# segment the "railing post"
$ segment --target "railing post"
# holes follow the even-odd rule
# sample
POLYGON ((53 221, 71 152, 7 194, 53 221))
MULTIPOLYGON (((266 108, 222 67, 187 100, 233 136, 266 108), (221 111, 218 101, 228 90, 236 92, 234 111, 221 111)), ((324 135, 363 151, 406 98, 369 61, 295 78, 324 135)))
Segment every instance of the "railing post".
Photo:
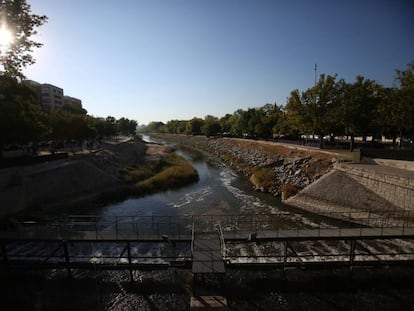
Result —
POLYGON ((64 253, 65 263, 68 266, 66 267, 68 278, 71 279, 72 277, 71 269, 69 265, 70 265, 70 258, 67 243, 67 241, 65 240, 62 241, 64 253))
POLYGON ((288 251, 288 243, 286 239, 283 243, 284 247, 284 259, 283 263, 284 263, 283 269, 283 273, 285 280, 286 278, 286 274, 287 266, 286 268, 287 263, 288 251))
POLYGON ((115 216, 115 223, 116 235, 116 239, 118 239, 118 216, 115 216))
POLYGON ((133 282, 134 280, 133 278, 132 263, 131 253, 130 242, 127 242, 127 251, 129 267, 130 277, 130 282, 133 282))
POLYGON ((355 250, 356 240, 352 239, 351 242, 349 258, 349 271, 351 274, 353 269, 353 265, 355 254, 355 250))

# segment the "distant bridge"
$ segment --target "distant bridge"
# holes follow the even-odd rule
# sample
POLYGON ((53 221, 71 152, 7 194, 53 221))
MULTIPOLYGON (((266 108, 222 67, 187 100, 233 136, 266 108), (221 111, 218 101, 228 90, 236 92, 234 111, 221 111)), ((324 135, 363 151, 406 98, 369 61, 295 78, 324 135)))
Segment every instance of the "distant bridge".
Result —
POLYGON ((187 216, 116 216, 110 217, 88 216, 71 216, 64 220, 46 223, 36 222, 24 222, 3 226, 0 231, 0 269, 66 269, 70 276, 73 269, 108 270, 129 270, 132 278, 132 270, 185 269, 191 270, 194 275, 205 274, 215 274, 224 275, 227 269, 280 269, 345 267, 351 269, 361 266, 366 267, 400 265, 412 265, 414 260, 414 215, 407 213, 398 217, 398 222, 382 217, 382 221, 370 214, 374 227, 355 225, 356 215, 349 215, 349 221, 337 221, 334 228, 326 222, 327 218, 323 218, 317 227, 307 228, 284 228, 277 215, 187 216), (233 253, 231 248, 234 244, 257 245, 273 242, 272 252, 265 254, 241 255, 233 253), (374 252, 360 243, 373 240, 378 242, 391 241, 400 246, 400 240, 413 242, 411 247, 387 247, 374 252), (316 242, 342 244, 339 248, 328 251, 321 248, 310 253, 302 249, 303 244, 316 242))

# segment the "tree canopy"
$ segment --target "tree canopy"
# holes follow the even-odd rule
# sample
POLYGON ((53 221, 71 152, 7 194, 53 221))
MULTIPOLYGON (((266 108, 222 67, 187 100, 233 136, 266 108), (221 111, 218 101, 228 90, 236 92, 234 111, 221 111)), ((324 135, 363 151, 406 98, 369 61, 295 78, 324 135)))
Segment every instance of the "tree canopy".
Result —
POLYGON ((32 55, 33 48, 38 48, 42 46, 42 43, 35 41, 32 37, 38 33, 36 29, 42 25, 47 21, 47 17, 44 15, 39 15, 31 13, 31 6, 24 0, 0 0, 0 26, 11 35, 12 39, 8 46, 0 46, 0 61, 4 68, 4 72, 9 76, 23 78, 22 69, 27 66, 33 64, 35 60, 32 55))
POLYGON ((383 135, 394 140, 398 137, 408 137, 414 140, 414 63, 410 63, 405 70, 396 70, 395 82, 399 86, 392 88, 386 88, 374 81, 358 75, 353 83, 349 83, 335 75, 329 75, 321 74, 314 86, 302 91, 296 89, 291 92, 284 106, 268 103, 258 108, 238 109, 232 114, 227 114, 220 119, 210 115, 202 119, 196 117, 190 120, 177 120, 169 121, 166 125, 158 123, 156 127, 152 124, 147 127, 148 131, 175 133, 185 133, 195 135, 215 136, 219 133, 235 136, 271 138, 278 137, 289 137, 289 139, 299 139, 302 135, 318 136, 320 148, 324 146, 324 137, 328 136, 332 139, 336 136, 350 136, 350 147, 352 151, 355 136, 360 136, 364 139, 368 136, 379 137, 383 135))

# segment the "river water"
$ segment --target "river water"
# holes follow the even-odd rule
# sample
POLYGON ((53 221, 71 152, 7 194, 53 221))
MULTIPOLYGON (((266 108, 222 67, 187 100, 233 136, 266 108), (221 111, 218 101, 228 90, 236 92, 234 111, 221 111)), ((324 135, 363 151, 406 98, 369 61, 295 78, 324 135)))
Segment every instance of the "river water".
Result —
MULTIPOLYGON (((281 271, 268 272, 250 272, 230 271, 226 274, 225 291, 231 310, 412 310, 414 303, 414 290, 403 284, 414 280, 414 268, 388 270, 388 269, 362 271, 355 272, 351 280, 347 271, 312 272, 292 271, 287 273, 288 282, 281 271)), ((73 280, 67 280, 65 271, 51 271, 45 274, 31 273, 20 273, 11 275, 0 283, 0 299, 12 310, 110 310, 114 311, 139 310, 188 310, 191 290, 191 273, 181 271, 133 272, 134 282, 130 284, 128 272, 73 271, 73 280)), ((213 160, 196 151, 179 149, 178 153, 190 161, 197 170, 200 178, 198 182, 179 189, 137 198, 131 198, 119 203, 110 204, 94 211, 102 217, 123 216, 174 216, 197 215, 250 215, 271 214, 278 218, 278 226, 284 228, 331 226, 331 222, 323 218, 285 205, 278 199, 270 195, 254 192, 247 179, 236 174, 217 160, 213 160)), ((333 246, 323 243, 316 244, 310 243, 300 250, 309 253, 317 252, 322 248, 332 252, 333 246)), ((267 251, 259 246, 249 249, 236 245, 232 251, 236 256, 248 252, 259 253, 267 251)), ((385 243, 382 248, 396 247, 393 243, 385 243)), ((411 243, 401 242, 404 247, 414 248, 411 243)), ((379 246, 371 245, 361 245, 372 250, 379 246)), ((269 244, 265 248, 277 248, 277 245, 269 244)), ((144 140, 154 142, 147 135, 144 140)), ((151 252, 150 246, 146 251, 151 252)))
MULTIPOLYGON (((99 212, 101 216, 129 216, 133 215, 148 216, 174 216, 197 215, 246 215, 269 214, 280 216, 280 225, 286 228, 293 227, 303 227, 317 225, 313 222, 321 220, 315 215, 305 213, 283 204, 279 199, 269 195, 255 192, 247 179, 234 173, 231 169, 217 161, 211 160, 198 151, 186 149, 180 149, 177 153, 190 161, 198 172, 199 176, 198 182, 176 190, 167 191, 143 197, 129 199, 122 202, 103 207, 99 212)), ((148 136, 144 136, 144 141, 159 143, 148 136)))

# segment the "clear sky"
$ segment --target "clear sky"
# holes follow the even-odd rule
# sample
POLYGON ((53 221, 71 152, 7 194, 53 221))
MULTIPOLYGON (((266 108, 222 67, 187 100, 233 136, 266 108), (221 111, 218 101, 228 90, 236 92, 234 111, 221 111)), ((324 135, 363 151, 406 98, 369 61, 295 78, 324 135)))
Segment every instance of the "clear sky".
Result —
POLYGON ((24 71, 27 78, 43 83, 50 83, 63 88, 66 95, 80 98, 89 114, 102 117, 111 116, 137 120, 140 125, 154 121, 183 120, 210 115, 221 117, 240 108, 259 107, 267 103, 285 104, 290 92, 294 89, 305 90, 314 84, 314 63, 318 65, 318 73, 335 74, 351 83, 359 74, 387 86, 393 86, 396 69, 405 69, 407 64, 414 61, 414 2, 399 0, 301 0, 247 1, 237 0, 29 0, 33 13, 48 15, 48 23, 39 28, 38 40, 45 45, 34 53, 37 63, 24 71))

